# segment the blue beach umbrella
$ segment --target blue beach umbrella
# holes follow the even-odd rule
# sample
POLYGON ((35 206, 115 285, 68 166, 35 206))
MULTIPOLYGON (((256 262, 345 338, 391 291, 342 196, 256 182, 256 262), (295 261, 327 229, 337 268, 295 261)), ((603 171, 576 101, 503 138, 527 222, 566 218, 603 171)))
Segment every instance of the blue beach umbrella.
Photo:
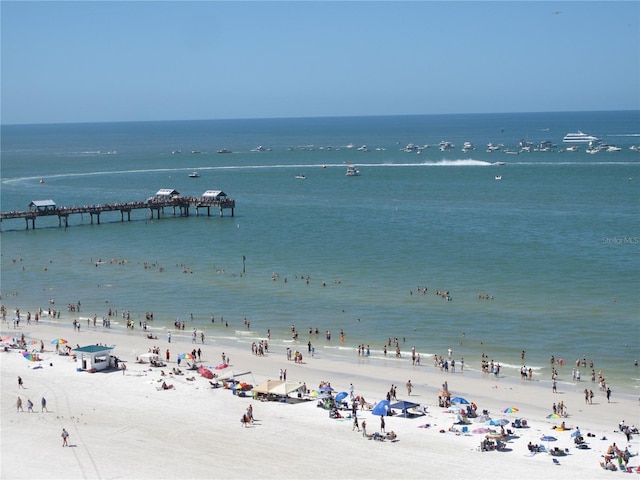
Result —
POLYGON ((451 403, 456 404, 462 404, 466 405, 470 404, 470 402, 464 398, 460 397, 455 397, 451 399, 451 403))
POLYGON ((387 400, 381 400, 372 410, 372 414, 375 415, 385 416, 388 415, 390 408, 390 402, 387 400))
POLYGON ((340 402, 347 397, 348 397, 349 394, 348 393, 343 391, 344 392, 339 392, 335 397, 335 401, 338 402, 340 402))
POLYGON ((552 436, 545 435, 540 438, 541 441, 547 442, 547 448, 549 447, 549 443, 557 440, 558 439, 552 436))
POLYGON ((506 419, 491 419, 487 421, 486 420, 485 425, 494 426, 503 426, 508 424, 510 422, 506 419))

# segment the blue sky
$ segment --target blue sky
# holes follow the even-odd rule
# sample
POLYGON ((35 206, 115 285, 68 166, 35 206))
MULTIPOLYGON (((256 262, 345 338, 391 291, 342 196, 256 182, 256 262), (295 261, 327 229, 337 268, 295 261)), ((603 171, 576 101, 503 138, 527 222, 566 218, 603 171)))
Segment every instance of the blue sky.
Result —
POLYGON ((1 1, 1 119, 3 124, 116 121, 461 113, 640 109, 640 2, 481 2, 268 2, 13 2, 1 1))

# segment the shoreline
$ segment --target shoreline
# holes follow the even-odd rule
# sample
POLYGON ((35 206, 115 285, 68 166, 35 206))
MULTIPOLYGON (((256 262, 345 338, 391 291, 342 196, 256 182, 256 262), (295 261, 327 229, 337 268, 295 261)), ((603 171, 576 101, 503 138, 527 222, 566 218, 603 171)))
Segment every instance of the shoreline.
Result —
MULTIPOLYGON (((126 320, 116 316, 111 317, 111 327, 102 327, 100 318, 95 328, 89 318, 73 312, 60 311, 60 318, 52 318, 44 312, 44 316, 40 317, 39 323, 62 329, 72 328, 72 322, 76 319, 82 322, 81 331, 102 332, 146 339, 147 332, 156 335, 158 343, 165 344, 167 332, 171 332, 173 343, 181 342, 191 346, 191 333, 194 326, 181 330, 167 326, 154 326, 153 321, 149 322, 145 331, 136 324, 133 329, 126 328, 126 320), (88 326, 83 323, 89 319, 88 326)), ((347 362, 353 366, 364 364, 372 366, 388 366, 392 368, 405 368, 409 371, 420 371, 424 369, 431 369, 438 374, 439 368, 434 365, 433 354, 419 352, 421 359, 421 365, 412 365, 408 347, 403 349, 402 358, 396 358, 394 353, 390 350, 387 356, 375 350, 370 356, 358 355, 356 347, 338 340, 333 344, 314 347, 316 356, 321 356, 332 361, 347 362)), ((519 379, 520 365, 507 364, 496 362, 502 366, 498 378, 490 373, 483 372, 479 365, 474 365, 466 359, 464 367, 466 377, 477 378, 487 382, 495 381, 512 384, 530 384, 551 390, 552 386, 551 378, 544 378, 542 374, 548 374, 550 370, 548 366, 526 365, 533 370, 533 381, 519 379)), ((205 337, 207 342, 224 347, 250 350, 252 342, 267 340, 267 335, 261 335, 255 331, 239 330, 235 328, 230 329, 226 335, 212 334, 212 330, 198 328, 197 344, 200 345, 200 332, 207 332, 205 337)), ((585 374, 580 381, 573 380, 571 375, 572 363, 556 366, 559 375, 556 381, 570 391, 581 392, 585 388, 593 389, 595 394, 600 390, 598 382, 593 382, 585 374)), ((287 347, 299 351, 305 356, 311 356, 307 350, 306 337, 298 341, 277 336, 269 340, 270 349, 282 350, 282 355, 287 347)), ((640 378, 632 378, 626 385, 610 385, 615 392, 631 401, 636 399, 640 400, 640 378)), ((39 325, 34 321, 28 326, 23 318, 20 323, 20 330, 39 325)), ((12 330, 8 319, 6 324, 2 326, 3 333, 10 334, 12 330)), ((457 371, 442 374, 457 376, 463 372, 457 371)), ((314 337, 321 341, 322 332, 314 337)), ((640 377, 640 371, 636 366, 636 373, 640 377)), ((21 312, 27 311, 20 307, 21 312)))

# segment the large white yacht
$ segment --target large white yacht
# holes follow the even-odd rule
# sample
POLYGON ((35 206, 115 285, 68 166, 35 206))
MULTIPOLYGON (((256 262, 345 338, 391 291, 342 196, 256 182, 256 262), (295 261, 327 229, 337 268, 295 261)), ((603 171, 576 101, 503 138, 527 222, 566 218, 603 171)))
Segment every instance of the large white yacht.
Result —
POLYGON ((576 133, 569 133, 563 138, 563 142, 568 143, 587 143, 596 141, 600 140, 597 137, 590 135, 584 133, 580 131, 576 133))

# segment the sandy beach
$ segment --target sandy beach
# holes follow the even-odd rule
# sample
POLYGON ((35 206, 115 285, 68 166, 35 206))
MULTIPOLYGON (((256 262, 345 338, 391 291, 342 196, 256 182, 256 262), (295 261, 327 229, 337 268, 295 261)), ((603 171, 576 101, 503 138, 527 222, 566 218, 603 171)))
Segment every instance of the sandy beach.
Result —
MULTIPOLYGON (((563 366, 556 394, 542 382, 503 377, 484 376, 476 372, 443 372, 428 358, 416 366, 390 358, 380 362, 364 357, 355 365, 322 357, 322 351, 308 357, 303 341, 298 347, 304 355, 302 364, 287 360, 284 349, 256 357, 245 345, 215 343, 208 338, 193 344, 189 336, 175 335, 169 344, 166 335, 150 340, 142 330, 86 326, 86 320, 79 332, 73 329, 71 316, 63 314, 60 320, 43 319, 14 329, 10 323, 2 325, 2 337, 26 338, 28 351, 39 351, 41 339, 45 346, 39 361, 28 361, 16 347, 0 354, 2 376, 1 475, 3 479, 77 478, 94 479, 129 478, 277 478, 286 475, 315 478, 382 478, 390 475, 402 477, 499 478, 516 475, 521 478, 608 478, 615 474, 599 466, 612 443, 632 454, 628 464, 635 471, 640 463, 638 434, 629 440, 617 427, 623 419, 627 425, 640 424, 638 398, 613 394, 609 403, 595 382, 571 382, 570 366, 563 366), (181 365, 184 375, 170 375, 179 354, 201 348, 201 366, 219 366, 223 352, 230 359, 228 368, 216 372, 251 372, 240 379, 256 385, 267 379, 277 380, 281 369, 287 369, 287 381, 304 382, 311 391, 328 381, 336 392, 347 391, 352 383, 356 394, 372 404, 384 399, 392 384, 397 386, 397 399, 419 403, 427 414, 408 418, 398 415, 386 416, 386 431, 397 433, 397 441, 368 439, 354 429, 349 410, 341 411, 345 418, 334 419, 312 399, 300 402, 293 394, 288 402, 254 400, 251 396, 241 397, 224 388, 212 388, 207 379, 181 365), (488 409, 491 419, 527 419, 528 428, 503 427, 514 434, 503 438, 504 449, 481 452, 478 447, 487 434, 470 432, 481 427, 501 430, 471 418, 465 434, 454 413, 438 405, 438 393, 446 381, 452 396, 462 397, 476 404, 478 413, 488 409), (57 355, 51 340, 64 337, 70 346, 116 345, 112 354, 126 363, 126 371, 78 372, 72 357, 57 355), (158 368, 136 362, 138 356, 157 346, 163 359, 169 348, 172 356, 166 367, 158 368), (529 452, 528 442, 566 451, 563 456, 529 452), (563 401, 568 410, 567 418, 550 419, 552 404, 563 401), (577 449, 572 434, 578 426, 589 448, 577 449), (251 404, 255 422, 243 428, 240 419, 251 404), (585 404, 583 389, 594 390, 593 404, 585 404), (62 447, 61 429, 69 431, 69 447, 62 447), (16 411, 17 396, 22 398, 24 412, 16 411), (46 397, 48 411, 41 412, 41 397, 46 397), (159 390, 162 380, 176 388, 159 390), (567 431, 552 429, 564 420, 567 431), (519 409, 514 413, 501 413, 507 406, 519 409), (410 397, 405 386, 409 379, 413 386, 410 397), (27 400, 34 402, 34 412, 28 412, 27 400), (545 434, 558 440, 540 441, 545 434)), ((368 410, 358 410, 358 423, 366 422, 369 435, 380 431, 380 418, 368 410)))

